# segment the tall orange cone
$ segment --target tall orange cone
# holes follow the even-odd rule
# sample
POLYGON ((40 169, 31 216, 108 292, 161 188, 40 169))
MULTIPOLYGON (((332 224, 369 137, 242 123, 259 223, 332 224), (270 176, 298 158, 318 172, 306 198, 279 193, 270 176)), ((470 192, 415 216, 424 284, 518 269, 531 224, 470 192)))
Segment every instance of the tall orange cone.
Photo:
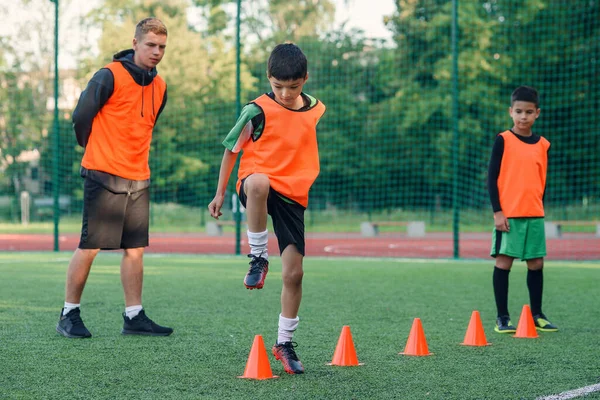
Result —
POLYGON ((427 356, 434 354, 429 352, 428 347, 422 326, 420 318, 415 318, 405 347, 404 352, 399 353, 399 354, 411 356, 427 356))
POLYGON ((349 326, 345 325, 342 329, 333 357, 332 362, 327 365, 344 366, 358 366, 363 364, 358 362, 358 361, 352 336, 351 331, 349 326))
POLYGON ((475 310, 472 313, 471 317, 462 345, 471 346, 486 346, 492 344, 487 342, 481 319, 479 312, 475 310))
POLYGON ((519 338, 538 338, 539 336, 537 332, 531 311, 530 306, 526 304, 523 307, 518 324, 516 333, 512 337, 519 338))
POLYGON ((244 378, 261 380, 275 378, 279 377, 273 375, 272 372, 262 336, 260 335, 256 335, 249 355, 243 376, 239 376, 239 378, 244 378))

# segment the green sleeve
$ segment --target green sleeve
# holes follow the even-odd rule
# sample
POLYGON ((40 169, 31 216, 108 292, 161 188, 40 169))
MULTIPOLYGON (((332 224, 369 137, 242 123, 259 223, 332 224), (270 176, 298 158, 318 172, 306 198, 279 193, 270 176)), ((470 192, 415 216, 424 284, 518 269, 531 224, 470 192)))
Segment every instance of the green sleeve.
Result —
POLYGON ((262 132, 264 125, 264 118, 262 110, 255 104, 251 103, 244 106, 236 123, 230 131, 222 143, 226 148, 235 153, 237 153, 243 148, 245 143, 249 140, 251 136, 256 139, 262 132))

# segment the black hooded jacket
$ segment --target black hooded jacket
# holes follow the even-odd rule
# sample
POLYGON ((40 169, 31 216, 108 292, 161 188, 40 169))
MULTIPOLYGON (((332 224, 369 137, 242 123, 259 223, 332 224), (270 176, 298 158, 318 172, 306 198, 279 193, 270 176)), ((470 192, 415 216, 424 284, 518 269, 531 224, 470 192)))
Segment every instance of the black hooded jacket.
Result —
MULTIPOLYGON (((81 147, 86 147, 92 128, 92 124, 95 117, 100 110, 112 95, 114 88, 114 77, 111 71, 105 67, 96 72, 81 95, 72 117, 73 125, 78 143, 81 147)), ((130 49, 116 53, 113 57, 113 61, 122 63, 125 68, 130 74, 138 85, 145 86, 152 84, 154 78, 157 74, 156 68, 149 70, 142 69, 133 62, 134 50, 130 49)), ((164 97, 156 118, 157 121, 167 102, 167 91, 165 90, 164 97)))

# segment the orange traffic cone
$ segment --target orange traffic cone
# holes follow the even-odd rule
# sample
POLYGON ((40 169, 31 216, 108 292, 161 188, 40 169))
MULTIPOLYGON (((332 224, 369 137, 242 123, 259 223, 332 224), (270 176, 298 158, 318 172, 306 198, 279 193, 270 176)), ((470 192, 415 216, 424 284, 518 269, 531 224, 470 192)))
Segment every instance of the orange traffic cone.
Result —
POLYGON ((512 337, 519 338, 538 338, 539 336, 537 332, 531 311, 530 306, 526 304, 523 307, 518 324, 516 333, 512 337))
POLYGON ((342 329, 333 357, 332 362, 327 365, 344 366, 358 366, 363 364, 358 362, 358 361, 352 336, 351 331, 349 326, 345 325, 342 329))
POLYGON ((279 376, 274 376, 272 372, 262 336, 260 335, 256 335, 249 355, 243 376, 239 376, 239 378, 244 378, 261 380, 273 378, 277 378, 279 376))
POLYGON ((422 326, 420 318, 415 318, 410 332, 408 340, 405 347, 404 352, 398 354, 413 356, 426 356, 434 354, 429 352, 428 347, 422 326))
POLYGON ((472 313, 471 317, 462 345, 471 346, 486 346, 492 344, 487 342, 481 319, 479 312, 475 310, 472 313))

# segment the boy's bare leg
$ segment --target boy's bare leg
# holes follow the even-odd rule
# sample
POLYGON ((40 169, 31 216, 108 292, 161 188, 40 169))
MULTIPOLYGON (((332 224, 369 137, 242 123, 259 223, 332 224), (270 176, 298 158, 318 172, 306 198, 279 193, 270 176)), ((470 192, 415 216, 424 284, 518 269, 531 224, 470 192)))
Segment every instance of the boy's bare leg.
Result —
POLYGON ((244 279, 244 286, 248 289, 262 289, 268 270, 268 251, 267 247, 268 243, 267 218, 267 201, 270 189, 270 181, 267 175, 261 174, 253 174, 245 179, 243 188, 246 196, 246 211, 248 228, 247 235, 252 259, 250 262, 250 268, 244 279))
POLYGON ((121 279, 124 291, 125 301, 126 307, 128 307, 142 304, 143 269, 143 261, 144 247, 138 248, 124 249, 121 265, 121 279))
POLYGON ((273 346, 272 351, 275 357, 282 362, 285 371, 290 374, 300 374, 304 373, 304 368, 295 351, 296 344, 292 340, 293 334, 297 327, 299 322, 298 313, 302 295, 303 266, 302 265, 303 257, 298 251, 295 245, 288 245, 282 254, 282 276, 283 284, 281 296, 281 313, 279 318, 277 343, 273 346))
POLYGON ((302 295, 303 265, 303 257, 298 251, 295 245, 288 245, 282 254, 282 276, 283 284, 281 296, 281 313, 284 318, 294 319, 297 317, 301 301, 302 295))
POLYGON ((262 232, 266 230, 267 226, 267 200, 270 188, 270 181, 267 175, 261 174, 251 174, 244 182, 244 191, 247 197, 246 204, 246 212, 248 228, 249 232, 262 232))
POLYGON ((83 291, 93 262, 100 249, 81 249, 79 248, 75 250, 68 267, 65 291, 65 301, 69 303, 78 304, 80 303, 83 291))
POLYGON ((515 258, 505 255, 500 254, 496 256, 496 267, 503 270, 510 270, 512 266, 514 259, 515 258))

